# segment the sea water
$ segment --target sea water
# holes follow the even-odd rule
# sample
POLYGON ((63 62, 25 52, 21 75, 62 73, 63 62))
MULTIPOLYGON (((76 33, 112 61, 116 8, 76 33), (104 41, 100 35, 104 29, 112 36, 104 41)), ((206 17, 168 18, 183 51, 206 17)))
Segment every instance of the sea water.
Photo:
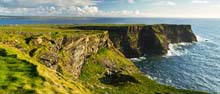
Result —
POLYGON ((189 44, 189 43, 170 44, 169 47, 170 49, 166 55, 159 57, 150 58, 148 57, 144 57, 136 58, 132 59, 137 67, 148 77, 159 82, 159 83, 174 86, 178 88, 185 89, 199 90, 208 91, 212 93, 220 94, 220 19, 191 19, 169 18, 94 18, 96 17, 90 18, 60 18, 62 17, 56 18, 37 18, 15 17, 0 17, 0 24, 82 24, 101 23, 124 24, 188 24, 192 25, 192 28, 198 39, 198 42, 189 44))

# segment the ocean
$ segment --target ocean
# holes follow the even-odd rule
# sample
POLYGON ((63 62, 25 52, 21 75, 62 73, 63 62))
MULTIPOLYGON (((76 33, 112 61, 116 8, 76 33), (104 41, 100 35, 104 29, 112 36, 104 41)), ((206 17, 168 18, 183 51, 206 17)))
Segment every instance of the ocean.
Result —
POLYGON ((96 17, 90 18, 60 18, 62 17, 57 18, 55 17, 51 18, 47 17, 48 18, 44 18, 36 17, 38 18, 24 17, 0 17, 0 25, 19 24, 88 24, 101 23, 110 24, 108 23, 115 24, 188 24, 192 25, 192 28, 198 39, 198 42, 190 44, 186 43, 173 44, 169 45, 170 51, 165 55, 160 57, 148 58, 144 57, 136 58, 132 58, 136 65, 145 75, 154 80, 162 84, 169 85, 182 89, 187 89, 207 91, 216 94, 220 94, 220 19, 194 19, 172 18, 94 18, 96 17))

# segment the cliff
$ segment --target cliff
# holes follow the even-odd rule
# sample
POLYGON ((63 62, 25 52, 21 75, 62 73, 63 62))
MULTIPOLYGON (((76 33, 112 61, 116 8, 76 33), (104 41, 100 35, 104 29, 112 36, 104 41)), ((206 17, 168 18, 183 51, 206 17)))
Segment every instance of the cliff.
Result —
POLYGON ((18 49, 25 53, 29 54, 32 58, 34 58, 39 62, 46 66, 63 74, 66 76, 71 77, 78 77, 80 74, 82 66, 84 63, 87 57, 88 57, 92 54, 96 53, 102 48, 109 48, 113 47, 113 45, 109 39, 109 37, 108 32, 102 31, 91 32, 89 31, 85 31, 63 30, 50 29, 40 28, 36 28, 21 26, 17 27, 23 31, 14 31, 12 30, 17 30, 10 27, 3 27, 1 28, 8 31, 4 32, 0 32, 3 37, 0 38, 0 43, 9 45, 18 49), (9 37, 10 34, 13 37, 9 37))
POLYGON ((192 30, 190 25, 172 25, 160 24, 158 25, 75 25, 68 27, 71 29, 91 30, 102 30, 109 31, 111 41, 113 42, 115 47, 121 51, 126 57, 130 58, 139 57, 145 55, 151 56, 156 55, 162 55, 167 53, 169 43, 189 42, 193 42, 197 41, 197 40, 192 30))
POLYGON ((160 25, 150 25, 150 27, 153 27, 155 31, 158 31, 165 35, 166 35, 167 38, 169 43, 173 43, 188 42, 196 42, 197 40, 196 36, 195 35, 192 30, 191 25, 174 25, 162 24, 160 25))
POLYGON ((36 38, 29 41, 32 42, 39 40, 40 39, 43 41, 39 44, 30 44, 33 46, 37 46, 38 49, 34 48, 35 52, 38 52, 36 56, 34 52, 34 54, 32 55, 39 59, 40 63, 41 62, 48 67, 58 71, 66 75, 73 77, 78 77, 81 73, 81 69, 87 57, 88 57, 92 54, 96 53, 102 48, 109 48, 113 47, 111 42, 108 37, 108 32, 103 32, 101 33, 86 35, 75 36, 75 35, 70 36, 71 34, 55 38, 47 37, 43 37, 39 36, 36 38), (48 46, 48 48, 46 47, 39 49, 39 45, 40 46, 45 43, 50 43, 48 46), (41 50, 43 49, 47 48, 46 49, 48 50, 41 50))
POLYGON ((162 85, 142 75, 138 69, 129 59, 125 58, 124 54, 130 55, 135 54, 140 56, 146 53, 155 53, 157 54, 169 49, 165 47, 170 43, 166 34, 163 29, 155 30, 152 26, 136 25, 129 25, 119 26, 115 25, 111 27, 101 26, 96 27, 92 26, 61 25, 22 25, 18 26, 0 26, 0 64, 1 62, 0 71, 0 93, 27 93, 42 94, 46 93, 55 94, 104 94, 102 93, 119 94, 137 93, 144 94, 200 94, 204 92, 177 89, 173 87, 162 85), (110 28, 109 32, 105 31, 110 28))

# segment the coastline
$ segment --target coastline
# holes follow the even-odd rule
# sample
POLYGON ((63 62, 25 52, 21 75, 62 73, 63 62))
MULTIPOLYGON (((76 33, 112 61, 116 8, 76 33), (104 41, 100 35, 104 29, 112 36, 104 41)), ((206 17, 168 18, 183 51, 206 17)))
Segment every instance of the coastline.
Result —
MULTIPOLYGON (((141 93, 158 94, 169 93, 180 94, 184 93, 191 94, 200 94, 202 93, 207 94, 204 92, 176 89, 173 87, 158 84, 158 83, 144 76, 134 64, 129 60, 125 57, 124 53, 120 51, 117 47, 113 46, 115 41, 108 37, 111 36, 111 33, 105 31, 107 30, 98 31, 94 29, 84 30, 68 30, 69 26, 57 26, 52 25, 40 26, 36 26, 32 25, 28 26, 19 26, 13 27, 15 26, 1 26, 0 29, 3 37, 1 39, 1 49, 5 49, 7 53, 6 56, 1 55, 4 59, 10 58, 10 54, 17 55, 17 53, 22 53, 17 56, 11 58, 26 60, 31 64, 39 66, 45 66, 40 68, 44 70, 49 70, 51 69, 59 73, 66 78, 71 78, 77 81, 73 83, 78 83, 73 87, 81 86, 82 91, 81 94, 84 90, 88 93, 103 93, 107 92, 112 93, 141 93), (82 67, 82 70, 73 70, 71 68, 75 67, 78 66, 77 69, 82 67), (63 60, 57 62, 57 58, 63 58, 63 60), (68 64, 68 62, 71 64, 67 66, 63 66, 62 64, 68 64), (25 58, 21 58, 23 54, 25 55, 25 58), (78 73, 80 74, 72 74, 72 72, 78 73), (17 31, 17 28, 20 28, 20 31, 17 31), (27 59, 30 57, 31 61, 27 59), (7 49, 3 48, 7 46, 7 49), (86 61, 80 61, 81 59, 86 61), (70 63, 74 63, 73 65, 70 63)), ((54 84, 47 80, 53 80, 57 77, 60 79, 59 76, 60 75, 56 76, 53 74, 55 78, 48 77, 42 74, 41 69, 37 69, 38 74, 46 79, 47 83, 54 84)), ((162 36, 162 32, 160 36, 160 31, 155 31, 159 36, 155 35, 157 41, 164 43, 166 38, 159 38, 162 36)), ((134 32, 131 30, 140 30, 134 25, 136 27, 129 27, 130 32, 134 32)), ((59 83, 55 83, 59 86, 65 87, 67 85, 62 85, 59 83)), ((133 38, 135 34, 128 37, 133 38)), ((41 86, 37 87, 41 90, 41 86)), ((77 90, 80 88, 76 88, 73 90, 77 90)), ((119 32, 121 27, 119 25, 119 32)), ((74 25, 72 26, 69 27, 75 27, 74 25)), ((34 90, 34 88, 29 88, 34 90)), ((53 89, 58 87, 53 87, 53 89)), ((108 29, 112 29, 111 27, 108 29)))

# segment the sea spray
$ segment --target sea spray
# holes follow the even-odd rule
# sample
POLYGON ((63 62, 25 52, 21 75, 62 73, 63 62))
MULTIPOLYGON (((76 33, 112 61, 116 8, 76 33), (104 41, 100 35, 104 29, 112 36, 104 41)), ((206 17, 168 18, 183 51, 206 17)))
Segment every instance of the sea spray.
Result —
POLYGON ((142 56, 144 57, 134 58, 130 58, 130 60, 134 62, 138 62, 142 61, 146 59, 146 57, 142 56))
POLYGON ((162 56, 165 57, 177 56, 181 56, 184 55, 188 53, 188 50, 186 48, 194 44, 192 43, 178 43, 176 44, 169 44, 169 49, 166 55, 162 56))

